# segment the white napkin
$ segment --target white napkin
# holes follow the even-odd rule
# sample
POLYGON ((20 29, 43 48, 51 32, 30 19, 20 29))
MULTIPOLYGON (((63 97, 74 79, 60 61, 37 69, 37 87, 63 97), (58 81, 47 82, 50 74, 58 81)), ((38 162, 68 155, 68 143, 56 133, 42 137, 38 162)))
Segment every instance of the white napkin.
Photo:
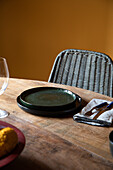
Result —
POLYGON ((96 115, 98 111, 97 112, 96 108, 91 116, 88 116, 84 115, 94 107, 104 102, 107 102, 109 105, 111 102, 112 101, 108 101, 99 99, 92 99, 81 111, 81 112, 74 115, 73 118, 76 121, 82 123, 91 124, 89 125, 104 126, 111 126, 113 117, 113 109, 108 110, 104 112, 98 117, 97 118, 96 120, 93 120, 94 116, 96 115))

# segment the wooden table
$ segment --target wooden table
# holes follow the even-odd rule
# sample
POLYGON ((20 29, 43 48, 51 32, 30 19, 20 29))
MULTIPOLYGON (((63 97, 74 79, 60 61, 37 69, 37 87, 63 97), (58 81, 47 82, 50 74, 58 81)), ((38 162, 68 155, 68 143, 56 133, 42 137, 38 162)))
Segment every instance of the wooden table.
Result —
POLYGON ((24 149, 20 156, 11 164, 10 164, 2 169, 15 170, 26 170, 30 169, 37 170, 43 169, 41 170, 75 170, 75 169, 79 170, 96 169, 96 170, 101 169, 107 170, 108 169, 113 169, 113 159, 110 153, 109 146, 109 134, 113 129, 113 127, 108 128, 102 127, 97 127, 84 124, 73 121, 72 115, 69 117, 59 118, 55 118, 36 116, 23 111, 18 106, 16 100, 17 96, 23 91, 27 89, 35 87, 50 86, 60 87, 69 89, 82 97, 83 101, 83 104, 85 104, 93 98, 98 98, 110 100, 112 101, 113 99, 109 97, 105 96, 89 91, 73 87, 55 84, 51 84, 46 82, 37 81, 20 79, 10 79, 9 84, 7 89, 1 97, 0 95, 0 107, 10 112, 10 114, 7 118, 1 119, 1 120, 11 124, 15 126, 21 130, 24 134, 26 139, 26 144, 24 149))

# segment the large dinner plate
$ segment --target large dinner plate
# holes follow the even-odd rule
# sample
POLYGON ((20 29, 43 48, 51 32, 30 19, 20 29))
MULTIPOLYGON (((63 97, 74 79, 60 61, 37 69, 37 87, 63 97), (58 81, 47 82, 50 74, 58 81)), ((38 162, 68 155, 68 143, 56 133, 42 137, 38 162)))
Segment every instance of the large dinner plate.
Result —
POLYGON ((66 108, 64 107, 63 109, 59 110, 55 109, 57 110, 52 110, 50 107, 50 110, 47 110, 43 109, 45 110, 38 109, 30 108, 26 106, 21 102, 20 97, 19 95, 17 98, 17 103, 20 108, 26 112, 31 113, 29 114, 33 114, 39 116, 55 117, 58 117, 73 115, 76 113, 77 113, 77 112, 81 105, 81 96, 80 98, 77 94, 76 96, 76 101, 74 105, 74 106, 66 108))
POLYGON ((36 88, 32 88, 25 91, 21 93, 19 99, 22 105, 30 109, 33 109, 41 111, 60 111, 76 107, 76 104, 78 100, 78 96, 76 94, 69 90, 61 88, 51 87, 40 87, 36 88))
POLYGON ((11 151, 13 152, 11 152, 7 155, 1 158, 0 159, 0 168, 6 166, 7 165, 16 159, 20 154, 24 148, 25 144, 25 139, 24 135, 19 129, 12 125, 8 123, 1 121, 0 122, 0 129, 7 127, 10 127, 14 129, 17 134, 18 138, 18 143, 16 147, 11 151))

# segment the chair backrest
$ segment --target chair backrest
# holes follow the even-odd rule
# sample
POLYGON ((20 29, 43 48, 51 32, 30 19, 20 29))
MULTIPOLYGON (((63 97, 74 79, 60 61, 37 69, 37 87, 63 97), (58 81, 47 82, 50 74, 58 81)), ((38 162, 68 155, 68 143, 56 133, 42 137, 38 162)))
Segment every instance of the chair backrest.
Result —
POLYGON ((61 84, 63 84, 77 87, 93 91, 112 97, 112 92, 113 72, 113 63, 110 57, 107 55, 106 54, 92 51, 84 50, 71 49, 67 49, 58 54, 58 55, 56 58, 48 80, 50 82, 61 84))

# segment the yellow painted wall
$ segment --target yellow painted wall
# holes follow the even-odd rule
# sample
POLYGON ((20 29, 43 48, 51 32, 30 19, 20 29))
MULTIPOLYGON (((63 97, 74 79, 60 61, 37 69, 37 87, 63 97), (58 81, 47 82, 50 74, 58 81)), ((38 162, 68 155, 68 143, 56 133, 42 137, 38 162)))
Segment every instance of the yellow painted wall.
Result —
POLYGON ((49 74, 55 58, 58 53, 63 50, 69 48, 84 49, 102 52, 106 53, 113 58, 113 1, 111 0, 0 0, 0 56, 6 57, 9 67, 10 73, 10 77, 27 78, 31 79, 44 80, 48 81, 49 74))

